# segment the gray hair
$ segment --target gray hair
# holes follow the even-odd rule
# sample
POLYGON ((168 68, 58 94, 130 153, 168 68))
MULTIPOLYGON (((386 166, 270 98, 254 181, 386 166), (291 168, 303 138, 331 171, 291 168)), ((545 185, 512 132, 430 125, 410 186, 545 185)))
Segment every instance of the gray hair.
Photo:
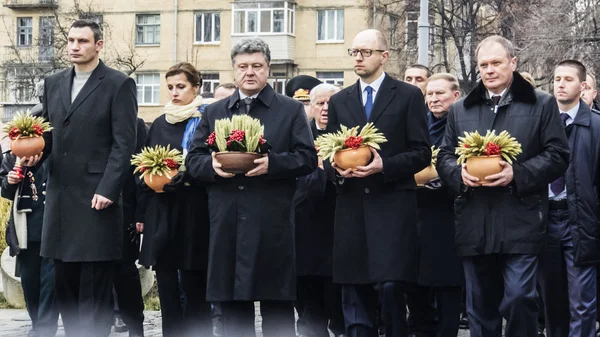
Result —
POLYGON ((240 54, 246 54, 263 53, 263 54, 268 65, 270 65, 271 59, 270 50, 268 44, 259 38, 248 38, 240 41, 233 47, 231 52, 231 56, 232 66, 234 63, 235 57, 240 54))
POLYGON ((310 101, 311 105, 315 103, 316 98, 317 94, 325 92, 333 92, 334 94, 340 91, 340 88, 328 83, 323 83, 314 87, 310 92, 310 101))
POLYGON ((516 56, 515 49, 513 43, 509 40, 499 35, 493 35, 488 37, 481 41, 477 47, 475 55, 477 59, 479 52, 482 46, 489 44, 494 43, 500 44, 507 53, 509 60, 516 56))

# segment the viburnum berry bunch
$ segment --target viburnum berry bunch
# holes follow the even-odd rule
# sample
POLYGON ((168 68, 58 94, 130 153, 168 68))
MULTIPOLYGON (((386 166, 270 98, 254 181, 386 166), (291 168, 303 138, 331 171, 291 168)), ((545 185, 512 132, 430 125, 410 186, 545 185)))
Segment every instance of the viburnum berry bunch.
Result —
POLYGON ((223 119, 215 121, 215 130, 209 135, 205 144, 215 152, 223 152, 227 151, 240 152, 253 152, 261 154, 268 153, 271 147, 263 137, 264 129, 259 120, 246 115, 236 115, 229 119, 223 119))
POLYGON ((40 137, 45 132, 52 130, 51 124, 42 117, 36 117, 32 116, 29 110, 25 112, 18 112, 13 119, 4 126, 4 131, 11 140, 15 140, 24 137, 40 137))
POLYGON ((485 136, 480 135, 477 131, 469 133, 465 132, 465 137, 458 137, 459 141, 458 145, 455 150, 455 154, 459 156, 456 163, 460 164, 465 163, 467 158, 478 156, 486 156, 501 155, 504 160, 511 164, 522 151, 520 143, 506 131, 503 131, 497 135, 494 130, 490 131, 488 130, 485 136))
POLYGON ((131 164, 135 166, 134 174, 137 173, 141 173, 141 177, 148 175, 157 175, 162 176, 164 175, 171 179, 170 172, 173 170, 178 170, 183 164, 183 155, 179 150, 170 148, 170 145, 165 146, 157 145, 154 147, 145 147, 141 153, 136 154, 132 157, 131 164))
POLYGON ((318 149, 319 155, 321 158, 328 159, 332 162, 336 152, 346 149, 358 149, 359 147, 368 146, 380 150, 380 144, 388 141, 382 133, 378 132, 378 129, 374 127, 373 123, 368 123, 361 129, 360 134, 358 131, 360 127, 358 126, 349 129, 345 126, 341 124, 341 130, 336 133, 329 133, 321 136, 316 139, 315 144, 318 149))

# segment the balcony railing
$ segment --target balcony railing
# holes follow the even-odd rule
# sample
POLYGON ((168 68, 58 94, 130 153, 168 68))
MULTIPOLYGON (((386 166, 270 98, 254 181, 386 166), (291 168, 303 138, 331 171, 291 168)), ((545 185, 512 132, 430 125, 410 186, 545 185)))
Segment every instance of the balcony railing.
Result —
POLYGON ((3 6, 8 8, 15 9, 25 9, 29 8, 33 9, 50 8, 54 8, 58 7, 58 0, 4 0, 3 6))

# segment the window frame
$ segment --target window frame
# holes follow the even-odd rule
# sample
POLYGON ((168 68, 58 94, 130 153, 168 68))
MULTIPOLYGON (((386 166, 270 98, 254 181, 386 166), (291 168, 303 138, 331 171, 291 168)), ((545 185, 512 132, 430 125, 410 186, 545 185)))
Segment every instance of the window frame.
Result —
POLYGON ((296 19, 295 14, 296 8, 296 4, 287 0, 278 1, 260 2, 250 4, 246 3, 233 3, 231 8, 232 8, 231 36, 249 36, 262 35, 277 36, 286 35, 295 36, 295 25, 296 19), (280 25, 282 30, 281 32, 274 32, 275 22, 275 12, 283 12, 283 18, 280 25), (269 31, 263 32, 262 29, 262 16, 263 12, 269 12, 269 19, 270 27, 269 31), (249 12, 256 13, 255 31, 249 32, 249 12), (236 13, 243 15, 243 28, 241 32, 236 32, 236 13), (277 3, 278 2, 284 2, 284 7, 273 7, 269 4, 277 3), (241 8, 236 8, 236 6, 243 7, 241 8))
POLYGON ((138 104, 140 106, 160 106, 161 86, 161 76, 159 72, 144 72, 136 74, 136 89, 138 104), (146 84, 147 83, 139 84, 140 76, 153 76, 154 81, 154 75, 157 80, 158 78, 158 83, 146 84), (146 102, 142 101, 146 98, 145 92, 145 88, 150 86, 152 94, 151 102, 146 102), (158 89, 158 92, 155 97, 155 90, 153 89, 158 89), (139 94, 141 91, 142 95, 139 94))
POLYGON ((194 44, 211 45, 217 45, 221 43, 221 23, 222 25, 220 12, 212 11, 201 11, 194 13, 194 44), (197 27, 198 23, 198 17, 201 16, 201 29, 200 36, 203 40, 204 36, 204 25, 205 15, 210 15, 211 21, 211 35, 212 41, 204 41, 198 40, 197 32, 198 33, 197 27), (219 32, 218 37, 215 33, 216 28, 215 22, 215 18, 217 15, 219 18, 219 32), (218 38, 218 41, 215 41, 215 38, 218 38))
POLYGON ((33 17, 17 17, 17 47, 24 48, 32 47, 33 45, 33 17), (27 30, 23 32, 23 34, 27 43, 23 44, 21 44, 22 29, 26 29, 27 30), (29 26, 22 26, 20 25, 21 21, 22 20, 29 20, 29 26))
POLYGON ((317 10, 316 23, 317 27, 316 32, 316 43, 343 43, 345 40, 345 10, 342 8, 322 8, 317 10), (330 12, 334 12, 334 39, 327 38, 328 24, 328 17, 330 12), (320 40, 319 34, 320 30, 319 23, 319 16, 322 11, 325 15, 324 20, 325 25, 324 29, 325 33, 324 32, 325 38, 320 40), (338 25, 339 13, 342 13, 342 38, 340 39, 337 38, 338 34, 338 25))
POLYGON ((143 13, 139 14, 136 14, 135 21, 135 46, 160 46, 160 35, 161 27, 160 22, 161 17, 160 13, 143 13), (140 30, 139 30, 141 26, 142 30, 142 38, 148 33, 143 29, 146 27, 154 27, 154 38, 155 42, 151 43, 145 42, 139 42, 138 38, 140 30), (140 24, 138 21, 140 17, 150 17, 148 16, 158 17, 158 23, 148 24, 140 24))
POLYGON ((324 83, 344 85, 344 71, 317 71, 315 77, 319 80, 324 83), (329 74, 337 75, 339 74, 342 76, 329 76, 329 74))
POLYGON ((209 92, 213 93, 213 95, 216 88, 220 83, 220 74, 217 72, 208 72, 204 73, 204 71, 201 75, 202 79, 202 84, 201 93, 205 92, 207 91, 204 91, 206 83, 210 83, 210 88, 209 92))

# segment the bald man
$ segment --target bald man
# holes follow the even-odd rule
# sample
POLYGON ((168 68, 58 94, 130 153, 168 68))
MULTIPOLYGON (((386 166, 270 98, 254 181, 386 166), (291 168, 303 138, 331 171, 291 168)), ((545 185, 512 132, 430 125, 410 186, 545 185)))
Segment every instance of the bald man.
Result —
POLYGON ((338 132, 343 124, 347 127, 362 126, 371 121, 378 130, 384 134, 388 141, 381 145, 381 150, 371 149, 372 159, 367 165, 345 170, 338 167, 333 163, 324 163, 329 179, 337 185, 337 194, 334 233, 334 282, 342 284, 342 299, 347 337, 377 337, 377 312, 378 292, 381 291, 381 308, 386 337, 406 337, 408 333, 406 321, 405 285, 416 282, 417 272, 417 241, 416 186, 413 175, 430 164, 431 155, 425 105, 422 92, 417 87, 393 79, 384 72, 383 68, 389 57, 387 42, 382 33, 376 30, 365 30, 356 36, 348 53, 353 62, 354 70, 360 79, 353 85, 332 96, 329 102, 327 132, 338 132))

